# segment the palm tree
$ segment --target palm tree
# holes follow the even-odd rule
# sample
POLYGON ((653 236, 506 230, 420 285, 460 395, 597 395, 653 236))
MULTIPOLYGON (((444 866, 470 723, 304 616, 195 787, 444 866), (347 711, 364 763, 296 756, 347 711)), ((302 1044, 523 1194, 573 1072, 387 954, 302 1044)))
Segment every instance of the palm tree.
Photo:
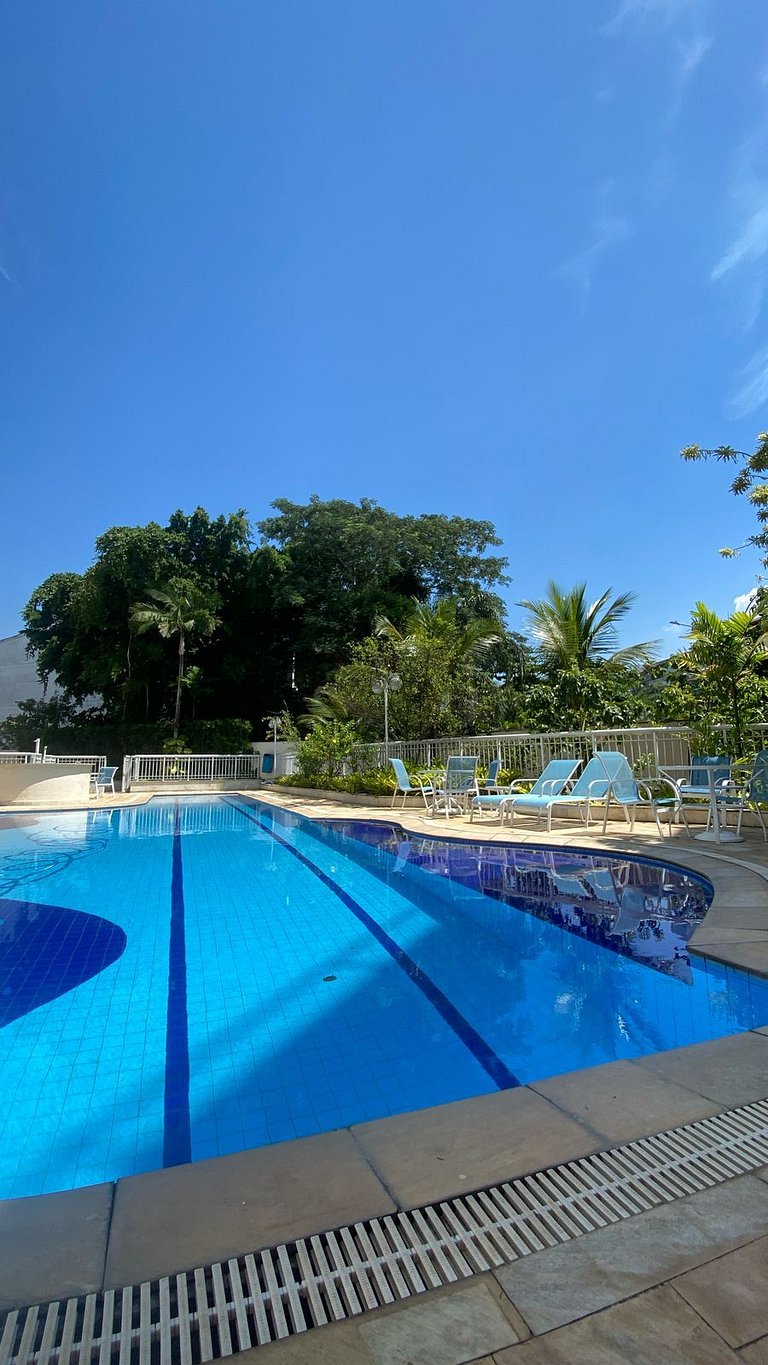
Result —
POLYGON ((194 584, 181 580, 177 580, 167 585, 165 589, 150 589, 147 594, 152 602, 135 604, 131 614, 132 622, 139 634, 153 627, 157 628, 162 638, 167 639, 179 634, 177 683, 173 735, 178 737, 186 646, 189 638, 194 635, 204 636, 212 634, 218 623, 205 594, 194 584))
POLYGON ((626 615, 637 597, 630 591, 611 599, 612 588, 607 589, 591 606, 586 603, 586 583, 576 584, 571 590, 563 590, 554 580, 547 584, 547 597, 540 600, 524 600, 517 604, 531 613, 531 631, 549 668, 555 671, 578 669, 597 664, 618 667, 638 668, 652 661, 657 642, 646 642, 619 648, 617 625, 626 615))
POLYGON ((477 618, 462 626, 458 619, 458 605, 455 598, 445 597, 436 600, 432 605, 423 603, 416 598, 402 632, 385 616, 379 616, 374 623, 374 633, 396 645, 415 648, 427 641, 438 640, 452 644, 458 657, 477 660, 502 640, 500 624, 492 618, 477 618))
POLYGON ((693 612, 687 639, 691 641, 690 649, 681 658, 717 686, 722 688, 728 699, 732 711, 737 755, 742 753, 742 724, 739 685, 756 664, 768 660, 768 633, 763 632, 760 612, 738 611, 725 618, 720 617, 700 601, 693 612))

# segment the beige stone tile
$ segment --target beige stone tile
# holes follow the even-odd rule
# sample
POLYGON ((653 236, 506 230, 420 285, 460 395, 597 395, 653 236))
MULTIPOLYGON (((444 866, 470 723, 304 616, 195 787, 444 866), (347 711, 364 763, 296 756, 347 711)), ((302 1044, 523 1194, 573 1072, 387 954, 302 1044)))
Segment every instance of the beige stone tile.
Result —
POLYGON ((398 1202, 406 1207, 460 1193, 515 1176, 592 1151, 600 1144, 590 1131, 529 1089, 523 1087, 360 1125, 352 1129, 355 1138, 398 1202))
MULTIPOLYGON (((711 944, 732 944, 736 947, 754 943, 761 944, 768 942, 768 931, 764 928, 738 927, 729 921, 714 922, 710 924, 708 920, 694 934, 689 941, 689 946, 696 949, 711 944)), ((768 912, 762 911, 763 916, 768 917, 768 912)))
POLYGON ((321 1231, 337 1225, 393 1211, 393 1202, 367 1163, 348 1131, 339 1131, 119 1180, 107 1254, 106 1287, 115 1287, 213 1261, 257 1247, 321 1231))
POLYGON ((756 911, 760 914, 760 909, 765 907, 768 886, 763 878, 754 873, 732 869, 724 880, 723 891, 723 899, 716 898, 713 908, 724 910, 733 915, 736 922, 743 923, 741 916, 743 912, 756 911))
POLYGON ((687 1273, 673 1282, 674 1287, 699 1314, 732 1346, 740 1346, 768 1334, 768 1237, 763 1238, 687 1273))
POLYGON ((466 1365, 494 1365, 490 1353, 529 1336, 527 1328, 491 1276, 480 1277, 388 1307, 345 1322, 316 1329, 284 1341, 238 1354, 238 1365, 257 1365, 274 1361, 276 1365, 369 1365, 406 1365, 466 1365))
POLYGON ((678 1085, 643 1071, 626 1061, 619 1061, 533 1083, 532 1088, 609 1139, 620 1142, 627 1141, 716 1113, 719 1107, 716 1103, 678 1085))
POLYGON ((545 1332, 650 1288, 724 1254, 763 1234, 768 1223, 768 1186, 751 1176, 745 1176, 588 1234, 568 1244, 529 1256, 493 1273, 534 1333, 545 1332))
POLYGON ((460 1365, 495 1352, 521 1339, 501 1310, 495 1297, 484 1283, 473 1284, 438 1297, 430 1296, 423 1301, 415 1301, 398 1311, 368 1322, 362 1320, 359 1330, 361 1340, 367 1348, 373 1365, 460 1365))
POLYGON ((272 1344, 236 1353, 237 1365, 372 1365, 370 1355, 360 1340, 358 1321, 350 1321, 323 1326, 272 1344))
POLYGON ((113 1192, 112 1184, 102 1184, 54 1194, 0 1201, 0 1262, 0 1309, 74 1296, 97 1290, 101 1285, 113 1192))
POLYGON ((495 1365, 735 1365, 739 1358, 669 1287, 662 1287, 547 1334, 496 1354, 495 1365))
POLYGON ((704 1043, 638 1058, 633 1065, 693 1090, 727 1107, 737 1106, 768 1096, 768 1037, 754 1032, 748 1032, 704 1043))
POLYGON ((768 1335, 747 1346, 740 1351, 738 1357, 741 1362, 745 1365, 768 1365, 768 1335))

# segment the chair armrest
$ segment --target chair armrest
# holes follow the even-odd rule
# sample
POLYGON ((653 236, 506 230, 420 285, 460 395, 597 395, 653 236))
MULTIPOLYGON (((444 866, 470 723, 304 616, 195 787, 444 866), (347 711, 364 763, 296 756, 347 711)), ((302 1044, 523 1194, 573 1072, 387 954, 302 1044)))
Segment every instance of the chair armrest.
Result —
POLYGON ((654 797, 649 787, 644 783, 638 783, 638 787, 644 787, 648 793, 648 798, 652 805, 662 803, 667 804, 672 800, 674 800, 676 810, 682 802, 681 795, 678 786, 673 779, 660 770, 660 775, 657 781, 661 782, 665 782, 670 789, 672 794, 671 796, 654 797))

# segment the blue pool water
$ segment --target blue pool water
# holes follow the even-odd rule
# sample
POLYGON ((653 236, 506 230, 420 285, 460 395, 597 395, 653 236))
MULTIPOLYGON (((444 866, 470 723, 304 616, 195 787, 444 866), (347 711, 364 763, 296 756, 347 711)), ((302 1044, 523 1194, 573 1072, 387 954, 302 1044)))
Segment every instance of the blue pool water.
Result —
POLYGON ((410 838, 394 824, 311 821, 235 795, 181 800, 157 797, 146 806, 68 814, 0 817, 0 1057, 4 1102, 0 1111, 0 1198, 68 1188, 287 1139, 527 1082, 557 1073, 716 1037, 768 1023, 768 981, 689 957, 686 942, 705 912, 711 890, 703 880, 652 862, 560 850, 410 838))

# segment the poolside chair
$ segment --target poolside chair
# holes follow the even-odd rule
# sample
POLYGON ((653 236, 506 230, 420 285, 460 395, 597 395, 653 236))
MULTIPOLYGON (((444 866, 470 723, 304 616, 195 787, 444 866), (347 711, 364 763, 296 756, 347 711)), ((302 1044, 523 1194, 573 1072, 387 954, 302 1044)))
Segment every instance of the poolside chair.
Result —
POLYGON ((659 768, 660 776, 674 787, 678 801, 677 809, 682 817, 686 830, 690 835, 690 828, 685 811, 685 805, 698 805, 703 802, 708 802, 707 830, 712 822, 711 800, 712 796, 709 775, 713 777, 715 798, 719 800, 728 794, 732 769, 732 759, 726 755, 693 755, 689 766, 682 767, 659 768))
POLYGON ((117 766, 104 766, 99 769, 97 773, 91 775, 89 795, 94 795, 97 799, 108 790, 114 795, 115 791, 114 779, 117 771, 117 766))
MULTIPOLYGON (((575 773, 582 760, 576 759, 554 759, 549 762, 527 795, 544 798, 554 796, 562 792, 575 773)), ((506 792, 494 794, 485 794, 482 790, 473 798, 470 808, 470 823, 476 812, 480 814, 484 811, 497 813, 501 822, 509 805, 518 799, 514 792, 527 780, 520 778, 510 785, 506 792)))
POLYGON ((750 770, 741 782, 737 773, 718 799, 719 809, 724 807, 724 824, 726 823, 728 810, 735 807, 738 813, 737 817, 736 834, 740 836, 744 811, 749 808, 757 814, 762 830, 764 840, 768 840, 768 832, 761 807, 768 804, 768 750, 762 750, 756 756, 750 770))
POLYGON ((430 781, 417 775, 412 779, 401 759, 391 757, 389 761, 394 770, 396 781, 396 786, 390 807, 394 807, 398 795, 402 794, 401 810, 404 809, 407 796, 413 793, 421 792, 426 809, 430 808, 428 797, 434 797, 434 787, 430 781))
POLYGON ((476 773, 479 756, 448 756, 444 778, 440 785, 436 785, 431 809, 433 813, 444 813, 447 819, 452 814, 465 814, 470 799, 478 794, 478 789, 476 773))
POLYGON ((670 797, 655 798, 647 784, 636 778, 625 756, 619 752, 596 751, 595 758, 602 763, 609 781, 608 789, 605 795, 605 807, 603 825, 603 835, 606 831, 610 804, 617 804, 621 806, 630 825, 630 832, 633 831, 637 808, 645 808, 652 810, 660 837, 665 837, 659 814, 660 809, 671 816, 680 808, 680 799, 673 781, 664 775, 659 778, 670 787, 670 797))
MULTIPOLYGON (((590 802, 605 802, 610 785, 610 775, 600 757, 594 756, 587 764, 568 793, 562 790, 568 779, 563 782, 559 791, 532 791, 528 793, 508 796, 502 818, 508 812, 511 823, 518 813, 529 813, 547 817, 547 829, 551 831, 553 810, 576 805, 583 823, 588 826, 590 819, 590 802)), ((556 762, 571 764, 571 776, 578 767, 580 760, 556 760, 556 762)))
POLYGON ((498 793, 500 790, 497 780, 499 771, 501 767, 501 760, 497 758, 492 760, 489 765, 488 773, 486 779, 480 784, 479 789, 481 793, 498 793))

